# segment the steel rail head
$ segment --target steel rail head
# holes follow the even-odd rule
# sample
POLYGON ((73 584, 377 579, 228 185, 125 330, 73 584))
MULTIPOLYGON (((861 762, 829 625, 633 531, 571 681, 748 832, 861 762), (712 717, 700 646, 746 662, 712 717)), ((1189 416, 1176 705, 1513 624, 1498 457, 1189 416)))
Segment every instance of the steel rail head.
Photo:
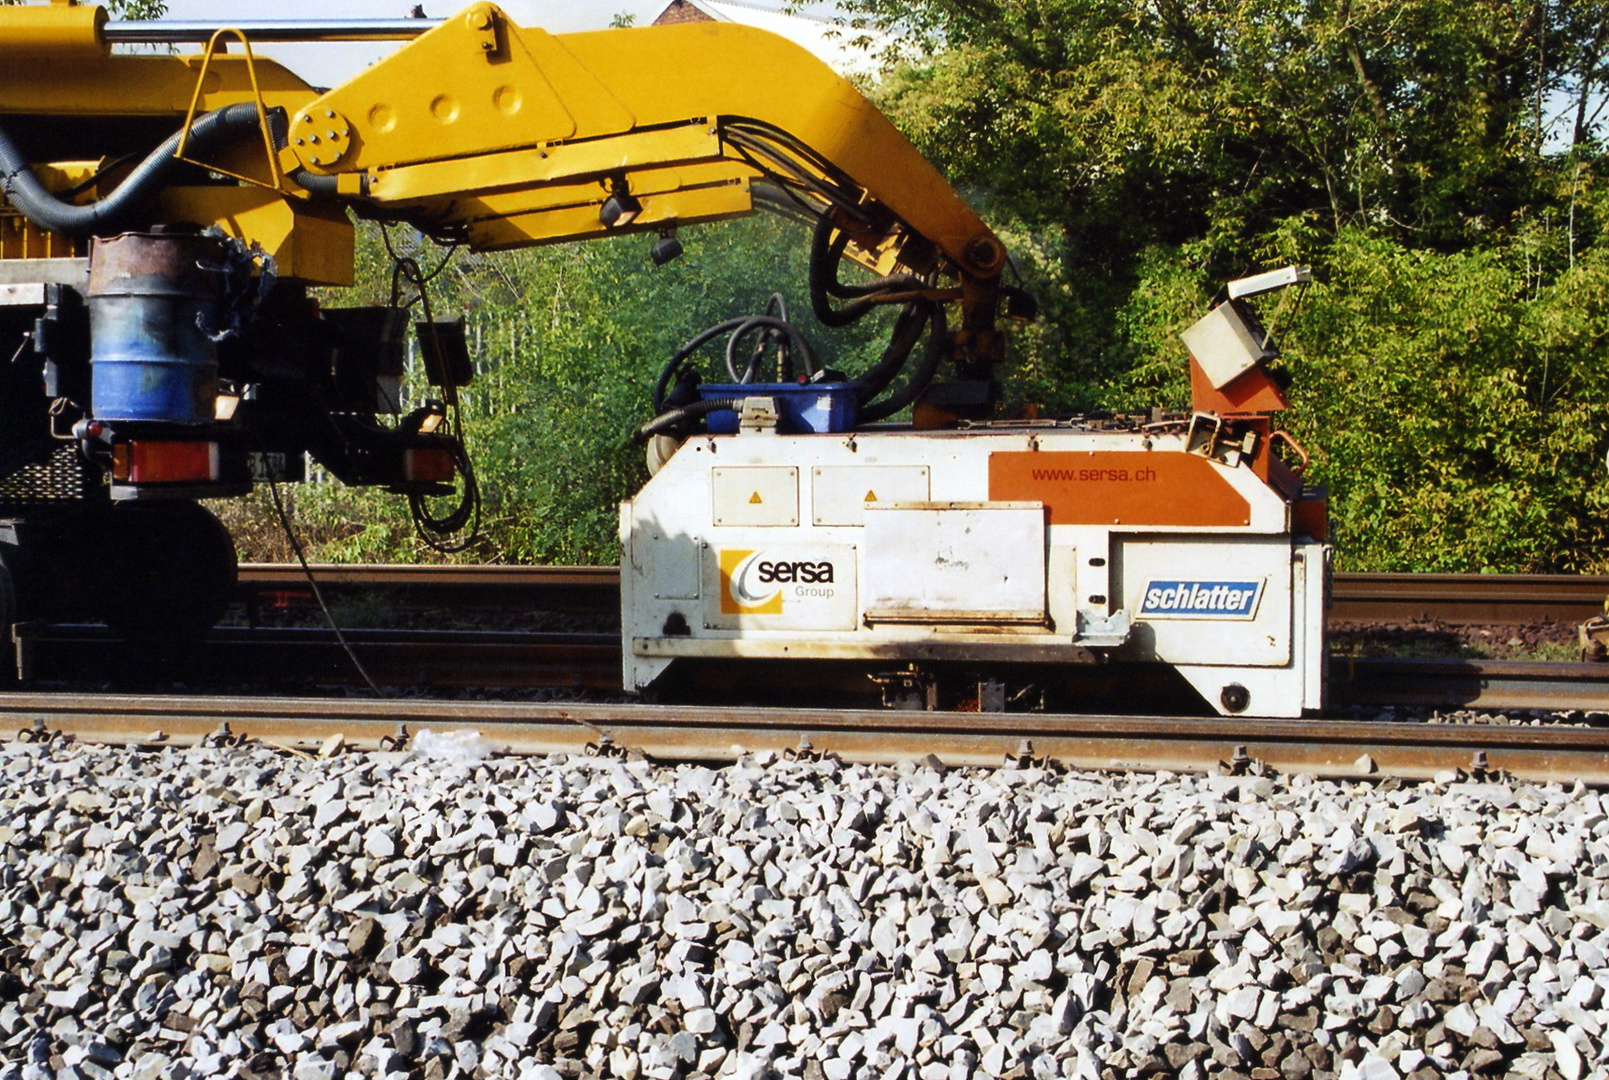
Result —
POLYGON ((1245 773, 1234 782, 1263 782, 1280 775, 1302 774, 1353 780, 1481 781, 1501 777, 1521 781, 1609 786, 1609 730, 1574 724, 1548 727, 1324 721, 1270 721, 1050 715, 924 714, 828 710, 705 709, 649 706, 386 700, 86 697, 65 701, 53 695, 0 694, 0 717, 42 718, 42 725, 83 741, 139 745, 233 744, 244 741, 315 753, 338 733, 345 745, 396 750, 414 728, 479 730, 515 754, 642 755, 659 762, 735 760, 748 755, 778 761, 805 751, 852 763, 939 762, 946 766, 1017 767, 1245 773))

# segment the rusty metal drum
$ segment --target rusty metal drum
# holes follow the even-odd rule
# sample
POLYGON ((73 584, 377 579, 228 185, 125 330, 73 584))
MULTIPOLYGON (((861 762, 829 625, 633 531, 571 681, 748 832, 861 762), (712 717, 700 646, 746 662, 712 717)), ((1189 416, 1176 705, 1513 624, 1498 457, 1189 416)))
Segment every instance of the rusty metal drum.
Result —
POLYGON ((95 419, 200 424, 215 420, 217 351, 212 335, 218 325, 223 293, 224 248, 221 239, 195 235, 129 234, 94 241, 91 252, 88 298, 92 340, 91 411, 95 419))

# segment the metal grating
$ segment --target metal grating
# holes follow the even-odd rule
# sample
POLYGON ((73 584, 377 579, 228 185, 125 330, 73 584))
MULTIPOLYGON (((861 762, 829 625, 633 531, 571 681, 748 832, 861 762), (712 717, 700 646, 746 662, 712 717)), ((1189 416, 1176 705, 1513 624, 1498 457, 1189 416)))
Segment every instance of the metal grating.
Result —
POLYGON ((47 462, 24 466, 0 480, 0 510, 53 505, 81 499, 99 486, 99 475, 77 452, 76 444, 66 444, 55 450, 47 462))

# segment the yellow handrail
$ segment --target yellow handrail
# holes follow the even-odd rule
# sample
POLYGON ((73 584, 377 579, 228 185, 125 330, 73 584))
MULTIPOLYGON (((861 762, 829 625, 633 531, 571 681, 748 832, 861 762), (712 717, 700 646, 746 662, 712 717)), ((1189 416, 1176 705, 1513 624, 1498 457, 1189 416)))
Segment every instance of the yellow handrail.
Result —
POLYGON ((244 31, 233 28, 221 28, 212 35, 206 47, 182 131, 180 142, 175 152, 175 157, 248 184, 284 192, 285 188, 268 121, 267 109, 262 96, 250 43, 244 31), (208 69, 220 40, 226 35, 234 35, 242 46, 272 180, 270 185, 254 178, 230 172, 215 165, 186 158, 184 154, 199 105, 208 69))

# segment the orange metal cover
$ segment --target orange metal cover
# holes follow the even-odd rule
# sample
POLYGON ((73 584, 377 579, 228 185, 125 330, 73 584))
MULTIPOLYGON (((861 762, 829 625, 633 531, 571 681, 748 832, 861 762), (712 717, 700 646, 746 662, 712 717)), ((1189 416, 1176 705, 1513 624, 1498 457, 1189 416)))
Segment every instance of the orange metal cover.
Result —
POLYGON ((991 454, 989 466, 989 497, 991 501, 1035 501, 1045 504, 1050 524, 1083 525, 1103 524, 1220 527, 1244 526, 1250 524, 1250 505, 1206 458, 1175 452, 1091 451, 1087 452, 1002 452, 991 454))

